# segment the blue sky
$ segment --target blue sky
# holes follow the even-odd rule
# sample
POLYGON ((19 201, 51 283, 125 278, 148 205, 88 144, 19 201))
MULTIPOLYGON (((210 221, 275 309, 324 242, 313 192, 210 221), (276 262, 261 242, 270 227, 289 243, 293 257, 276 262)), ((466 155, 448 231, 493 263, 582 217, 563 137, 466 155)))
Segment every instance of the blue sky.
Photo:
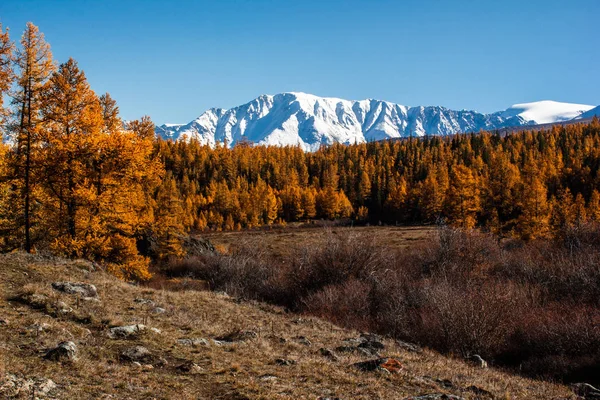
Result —
POLYGON ((210 107, 228 108, 247 102, 261 94, 296 91, 349 99, 377 98, 407 105, 441 105, 456 109, 473 109, 484 112, 496 111, 517 103, 547 99, 595 105, 600 104, 599 0, 506 0, 502 1, 472 0, 371 1, 337 0, 216 0, 212 1, 90 0, 1 0, 0 5, 0 23, 10 28, 13 39, 19 38, 27 20, 38 25, 51 45, 56 59, 62 63, 73 56, 85 71, 92 86, 98 93, 109 92, 118 101, 123 117, 129 119, 148 114, 159 124, 167 122, 188 122, 210 107))

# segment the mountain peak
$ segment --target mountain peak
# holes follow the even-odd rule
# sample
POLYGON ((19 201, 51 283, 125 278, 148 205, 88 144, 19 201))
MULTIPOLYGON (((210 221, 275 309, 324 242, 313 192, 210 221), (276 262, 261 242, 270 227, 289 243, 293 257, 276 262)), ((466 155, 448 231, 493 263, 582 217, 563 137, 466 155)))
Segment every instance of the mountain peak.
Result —
POLYGON ((262 95, 243 105, 226 110, 218 108, 210 109, 188 124, 157 126, 157 133, 160 137, 176 140, 194 139, 209 145, 226 142, 230 147, 241 140, 263 145, 299 145, 307 151, 317 150, 320 146, 336 143, 351 144, 383 139, 429 135, 448 135, 465 132, 477 132, 481 130, 494 130, 506 127, 566 121, 575 118, 595 107, 586 105, 556 102, 549 100, 527 103, 515 104, 506 110, 490 114, 466 110, 456 111, 440 106, 424 106, 410 107, 374 99, 355 101, 329 97, 323 97, 301 92, 286 92, 273 95, 262 95))

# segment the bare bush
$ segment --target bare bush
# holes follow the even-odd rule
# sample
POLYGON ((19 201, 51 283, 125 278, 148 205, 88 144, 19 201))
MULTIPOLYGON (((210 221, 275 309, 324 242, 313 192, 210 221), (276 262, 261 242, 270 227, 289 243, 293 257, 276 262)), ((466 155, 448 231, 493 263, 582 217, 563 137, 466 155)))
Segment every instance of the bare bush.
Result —
POLYGON ((398 252, 352 232, 338 234, 327 230, 316 245, 304 246, 284 259, 276 259, 261 249, 241 243, 229 254, 209 254, 183 260, 173 260, 164 266, 164 274, 206 280, 212 290, 224 290, 235 296, 266 301, 325 318, 343 326, 369 330, 463 356, 479 354, 496 364, 514 368, 527 375, 549 377, 553 379, 581 379, 600 384, 590 377, 600 366, 600 228, 596 225, 571 231, 562 240, 523 242, 513 240, 502 242, 492 235, 442 228, 437 236, 411 249, 398 252))

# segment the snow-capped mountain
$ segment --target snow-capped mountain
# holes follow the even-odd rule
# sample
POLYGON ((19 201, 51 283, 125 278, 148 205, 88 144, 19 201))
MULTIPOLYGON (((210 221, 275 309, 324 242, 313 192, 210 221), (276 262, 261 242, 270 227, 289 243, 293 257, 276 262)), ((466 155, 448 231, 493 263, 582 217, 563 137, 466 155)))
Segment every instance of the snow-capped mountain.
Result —
POLYGON ((586 112, 581 114, 575 118, 575 120, 591 118, 595 116, 600 117, 600 106, 598 106, 586 112))
POLYGON ((515 105, 504 111, 488 114, 465 110, 457 111, 438 106, 410 107, 373 99, 357 101, 351 101, 334 98, 325 98, 303 93, 283 93, 275 95, 263 95, 246 104, 228 110, 210 109, 188 124, 166 124, 156 128, 157 135, 167 139, 178 140, 196 139, 204 144, 213 145, 226 142, 230 147, 241 140, 263 145, 299 145, 306 150, 315 150, 323 144, 327 145, 335 143, 351 144, 393 138, 430 135, 448 135, 463 132, 476 132, 482 130, 492 130, 512 126, 532 125, 571 119, 593 108, 593 106, 545 101, 515 105))

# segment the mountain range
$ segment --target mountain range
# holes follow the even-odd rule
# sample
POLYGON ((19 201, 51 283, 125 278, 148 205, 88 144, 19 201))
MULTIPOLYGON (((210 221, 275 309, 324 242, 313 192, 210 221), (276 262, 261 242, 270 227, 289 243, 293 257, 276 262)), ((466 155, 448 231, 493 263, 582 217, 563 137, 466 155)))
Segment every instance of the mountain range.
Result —
POLYGON ((352 144, 386 139, 430 135, 447 135, 484 130, 494 130, 509 127, 554 123, 600 115, 600 108, 589 105, 543 101, 514 105, 503 111, 486 114, 468 110, 458 111, 439 106, 425 106, 409 107, 389 102, 371 99, 357 101, 320 97, 304 93, 289 92, 273 95, 262 95, 248 103, 230 109, 212 108, 187 124, 167 124, 156 127, 156 134, 164 139, 179 140, 197 139, 200 143, 213 146, 220 142, 232 146, 242 141, 263 145, 298 145, 308 151, 314 151, 321 146, 335 143, 352 144))

